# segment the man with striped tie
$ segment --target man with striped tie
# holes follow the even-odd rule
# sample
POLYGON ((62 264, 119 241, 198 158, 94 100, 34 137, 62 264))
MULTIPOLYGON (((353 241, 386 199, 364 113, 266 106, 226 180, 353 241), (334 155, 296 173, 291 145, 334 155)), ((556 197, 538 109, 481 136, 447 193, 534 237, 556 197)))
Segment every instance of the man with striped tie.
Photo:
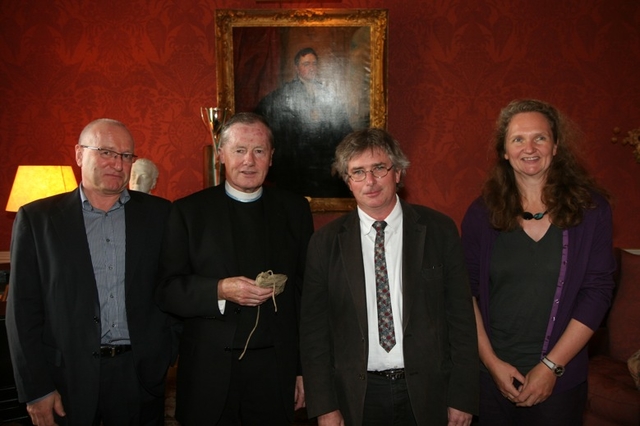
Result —
POLYGON ((469 425, 478 408, 479 359, 472 301, 457 227, 450 218, 430 208, 406 203, 396 195, 409 164, 397 141, 383 129, 365 129, 350 134, 338 145, 333 168, 345 181, 357 201, 357 209, 325 226, 312 235, 308 251, 301 310, 301 352, 308 416, 318 416, 318 425, 469 425))

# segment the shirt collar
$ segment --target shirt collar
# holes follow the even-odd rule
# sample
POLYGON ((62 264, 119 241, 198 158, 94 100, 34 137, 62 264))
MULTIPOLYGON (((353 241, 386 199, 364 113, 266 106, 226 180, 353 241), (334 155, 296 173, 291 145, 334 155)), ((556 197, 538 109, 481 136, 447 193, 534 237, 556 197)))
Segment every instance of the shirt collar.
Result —
MULTIPOLYGON (((126 187, 120 194, 118 201, 111 207, 109 211, 119 208, 129 201, 131 197, 126 187)), ((86 196, 83 186, 82 182, 81 182, 78 189, 79 189, 82 207, 84 210, 91 211, 95 210, 86 196)))
MULTIPOLYGON (((402 209, 399 197, 396 193, 396 204, 390 214, 383 220, 388 224, 384 231, 392 233, 399 229, 402 223, 402 209)), ((358 206, 357 208, 360 221, 361 232, 363 235, 367 235, 372 232, 376 233, 373 228, 373 224, 376 220, 367 214, 358 206)))
POLYGON ((228 181, 225 181, 225 191, 228 196, 233 199, 240 202, 247 203, 252 202, 258 200, 262 196, 263 192, 263 188, 261 187, 253 193, 246 193, 238 190, 234 188, 230 185, 228 181))

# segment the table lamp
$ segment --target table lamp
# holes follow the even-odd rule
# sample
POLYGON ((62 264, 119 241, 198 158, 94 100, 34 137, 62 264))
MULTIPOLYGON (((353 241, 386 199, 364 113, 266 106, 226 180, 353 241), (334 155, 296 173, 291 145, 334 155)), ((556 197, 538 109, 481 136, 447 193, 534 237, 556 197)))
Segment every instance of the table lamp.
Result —
POLYGON ((13 212, 17 212, 21 206, 35 200, 73 190, 77 187, 77 183, 73 170, 71 166, 18 166, 16 174, 6 208, 6 211, 13 212))

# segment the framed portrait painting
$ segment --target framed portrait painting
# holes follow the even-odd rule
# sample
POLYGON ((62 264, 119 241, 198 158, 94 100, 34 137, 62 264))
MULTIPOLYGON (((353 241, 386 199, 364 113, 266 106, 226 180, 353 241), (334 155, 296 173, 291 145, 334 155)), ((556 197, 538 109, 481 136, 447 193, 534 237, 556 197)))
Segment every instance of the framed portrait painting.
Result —
POLYGON ((233 113, 244 111, 256 112, 265 118, 273 131, 275 152, 267 181, 271 183, 308 197, 313 211, 339 211, 353 209, 355 203, 342 177, 332 175, 331 170, 336 146, 349 132, 370 127, 387 128, 386 77, 387 11, 380 9, 318 9, 240 10, 218 9, 216 13, 216 34, 218 106, 227 108, 233 113))

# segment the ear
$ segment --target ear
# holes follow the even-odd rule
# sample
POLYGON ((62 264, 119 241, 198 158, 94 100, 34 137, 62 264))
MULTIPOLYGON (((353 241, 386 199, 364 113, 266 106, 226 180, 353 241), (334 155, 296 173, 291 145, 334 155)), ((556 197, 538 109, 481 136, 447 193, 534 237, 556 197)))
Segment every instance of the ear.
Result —
POLYGON ((83 153, 84 150, 79 144, 75 145, 75 156, 76 162, 78 166, 82 167, 82 163, 83 153))
POLYGON ((352 184, 352 180, 349 178, 347 178, 346 183, 351 193, 353 194, 352 184))

